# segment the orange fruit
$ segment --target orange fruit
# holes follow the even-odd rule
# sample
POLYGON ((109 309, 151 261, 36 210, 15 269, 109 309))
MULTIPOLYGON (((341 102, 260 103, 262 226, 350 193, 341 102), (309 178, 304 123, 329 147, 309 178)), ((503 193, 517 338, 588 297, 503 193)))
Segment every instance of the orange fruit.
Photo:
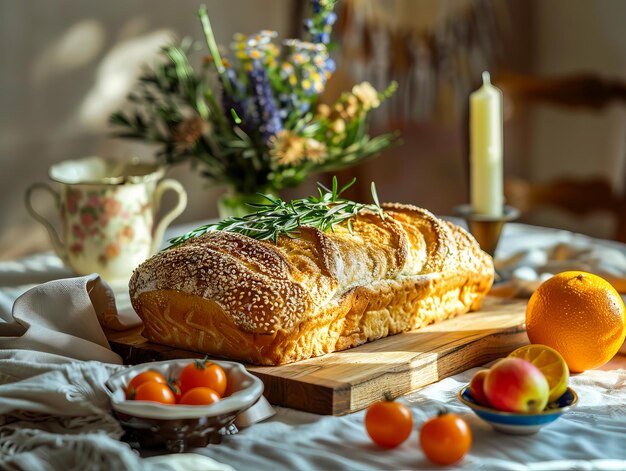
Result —
POLYGON ((569 376, 569 369, 563 357, 555 350, 544 345, 536 344, 530 344, 519 348, 512 352, 509 357, 521 358, 531 363, 539 369, 545 376, 550 389, 550 394, 548 400, 549 403, 555 401, 561 397, 567 389, 569 376))
POLYGON ((626 335, 626 309, 620 296, 610 283, 596 275, 578 271, 569 271, 558 274, 542 283, 530 298, 526 311, 526 326, 530 342, 550 346, 563 356, 571 372, 580 372, 598 367, 609 361, 617 352, 623 343, 626 335))

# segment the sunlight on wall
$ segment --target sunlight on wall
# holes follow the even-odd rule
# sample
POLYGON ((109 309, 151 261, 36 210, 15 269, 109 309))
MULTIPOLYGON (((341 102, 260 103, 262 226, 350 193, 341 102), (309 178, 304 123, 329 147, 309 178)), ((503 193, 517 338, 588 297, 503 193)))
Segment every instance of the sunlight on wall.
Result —
POLYGON ((170 29, 160 29, 153 32, 139 37, 126 40, 114 46, 106 55, 101 62, 96 72, 95 83, 82 102, 76 116, 71 120, 73 125, 77 124, 88 130, 99 131, 106 125, 109 115, 121 106, 127 95, 134 86, 143 66, 152 62, 161 47, 171 42, 174 35, 170 29))
POLYGON ((36 82, 42 82, 56 76, 78 68, 87 64, 96 58, 102 49, 105 39, 105 31, 103 26, 95 20, 82 20, 72 26, 59 38, 43 51, 41 55, 35 60, 32 72, 33 78, 36 82))
POLYGON ((117 34, 117 41, 123 41, 134 38, 146 33, 150 28, 148 19, 143 16, 135 16, 127 21, 121 28, 117 34))

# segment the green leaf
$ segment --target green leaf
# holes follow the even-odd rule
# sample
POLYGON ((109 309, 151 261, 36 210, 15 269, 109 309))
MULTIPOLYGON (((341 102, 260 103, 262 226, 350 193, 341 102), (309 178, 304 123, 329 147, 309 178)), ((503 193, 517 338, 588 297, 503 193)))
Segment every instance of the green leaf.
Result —
POLYGON ((233 108, 230 108, 230 112, 233 119, 235 123, 239 125, 240 123, 241 125, 242 121, 241 119, 233 108))
POLYGON ((372 197, 376 206, 380 207, 380 204, 376 190, 376 187, 374 182, 372 180, 371 185, 371 191, 372 197))

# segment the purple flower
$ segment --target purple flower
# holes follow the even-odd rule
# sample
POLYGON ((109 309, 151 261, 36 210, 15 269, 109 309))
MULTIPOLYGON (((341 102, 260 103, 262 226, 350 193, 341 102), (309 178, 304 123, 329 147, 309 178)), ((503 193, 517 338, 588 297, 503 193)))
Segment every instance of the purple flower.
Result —
POLYGON ((332 25, 336 22, 337 18, 337 14, 331 11, 326 15, 324 16, 323 20, 325 25, 329 25, 330 26, 332 25))
POLYGON ((312 0, 311 2, 313 13, 313 18, 304 20, 304 25, 306 30, 309 34, 312 41, 317 43, 328 44, 331 42, 331 36, 332 26, 337 20, 337 16, 333 9, 335 4, 335 0, 312 0))
POLYGON ((326 44, 330 43, 331 37, 330 39, 330 34, 327 32, 322 32, 317 35, 316 36, 316 41, 321 43, 326 44))
POLYGON ((276 106, 270 82, 265 69, 257 61, 253 61, 253 66, 249 74, 253 102, 258 114, 259 122, 258 128, 261 134, 263 141, 266 142, 274 135, 283 128, 283 123, 279 111, 276 106))
POLYGON ((324 67, 323 66, 324 71, 332 73, 333 72, 336 70, 336 65, 335 61, 331 58, 330 57, 325 60, 324 67))

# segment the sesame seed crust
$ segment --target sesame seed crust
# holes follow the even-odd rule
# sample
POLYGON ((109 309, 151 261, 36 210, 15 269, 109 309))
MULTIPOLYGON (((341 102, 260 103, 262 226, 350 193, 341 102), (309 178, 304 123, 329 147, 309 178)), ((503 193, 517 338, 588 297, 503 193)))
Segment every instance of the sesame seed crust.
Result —
POLYGON ((363 212, 352 220, 352 233, 344 223, 325 233, 310 227, 302 227, 294 237, 280 237, 277 243, 256 240, 236 233, 210 232, 152 257, 137 268, 129 282, 132 305, 144 321, 147 337, 157 342, 261 364, 281 364, 351 347, 383 336, 408 330, 477 308, 493 282, 493 262, 466 231, 448 222, 440 220, 427 211, 410 205, 386 204, 384 221, 375 213, 363 212))

